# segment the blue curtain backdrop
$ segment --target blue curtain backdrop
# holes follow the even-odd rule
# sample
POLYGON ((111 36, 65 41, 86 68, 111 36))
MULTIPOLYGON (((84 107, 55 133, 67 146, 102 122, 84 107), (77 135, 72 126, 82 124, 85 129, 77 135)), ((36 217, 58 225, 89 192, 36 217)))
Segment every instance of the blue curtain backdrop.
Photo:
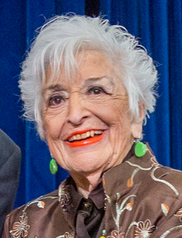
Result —
POLYGON ((22 152, 22 161, 19 187, 15 207, 43 194, 47 193, 56 189, 60 183, 68 174, 60 168, 57 175, 51 175, 49 171, 49 166, 50 156, 45 143, 40 140, 35 130, 33 125, 22 118, 22 107, 19 95, 18 80, 22 62, 35 34, 35 29, 43 24, 45 20, 51 17, 69 12, 73 12, 80 15, 86 14, 92 16, 100 14, 104 16, 110 20, 111 24, 120 24, 126 27, 130 33, 134 34, 147 49, 149 53, 153 58, 158 68, 160 78, 158 88, 159 96, 155 112, 151 116, 147 124, 144 128, 144 140, 149 142, 157 157, 158 161, 164 165, 171 166, 178 169, 182 169, 182 144, 181 140, 182 132, 182 0, 5 0, 0 2, 0 47, 1 51, 0 60, 0 128, 4 130, 21 148, 22 152))

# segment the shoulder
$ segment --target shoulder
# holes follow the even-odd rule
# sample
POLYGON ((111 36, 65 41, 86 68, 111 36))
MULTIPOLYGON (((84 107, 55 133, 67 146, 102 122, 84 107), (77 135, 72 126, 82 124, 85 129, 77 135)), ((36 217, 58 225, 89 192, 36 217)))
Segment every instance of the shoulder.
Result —
POLYGON ((157 215, 161 210, 161 214, 165 214, 166 220, 168 216, 172 216, 177 213, 181 209, 182 199, 182 171, 173 169, 172 168, 163 166, 156 161, 153 160, 152 167, 141 167, 138 169, 133 171, 130 178, 134 179, 131 181, 133 182, 131 190, 135 193, 139 208, 141 206, 150 207, 157 215))
POLYGON ((28 217, 29 221, 31 218, 31 220, 35 217, 40 217, 45 216, 46 212, 47 211, 59 203, 58 198, 58 192, 57 190, 55 191, 50 193, 39 197, 33 200, 22 206, 17 208, 14 210, 7 216, 10 223, 18 222, 22 216, 27 217, 28 217))
POLYGON ((138 184, 140 184, 140 189, 145 191, 153 197, 152 194, 158 194, 158 196, 171 196, 171 197, 179 199, 179 198, 182 194, 182 171, 173 169, 174 168, 167 167, 160 164, 156 161, 154 157, 153 156, 151 165, 145 167, 143 165, 138 167, 134 169, 133 170, 130 175, 134 183, 134 181, 138 184))
POLYGON ((154 190, 160 194, 168 194, 168 196, 173 196, 175 193, 175 197, 178 197, 179 194, 182 193, 182 171, 161 165, 156 159, 156 158, 148 144, 147 145, 147 150, 146 154, 142 157, 136 157, 135 155, 129 160, 125 162, 129 165, 129 167, 130 175, 133 181, 133 183, 135 179, 136 181, 149 192, 154 192, 154 190))
POLYGON ((58 192, 57 190, 53 192, 40 197, 16 209, 9 214, 6 219, 4 229, 3 237, 9 237, 11 233, 11 235, 16 238, 18 233, 22 237, 57 237, 61 233, 61 234, 68 230, 68 226, 65 219, 59 200, 58 192))
POLYGON ((154 170, 153 168, 152 175, 153 180, 162 184, 168 185, 173 191, 176 189, 176 195, 182 193, 182 172, 181 170, 177 170, 172 168, 163 166, 162 165, 158 167, 154 170))

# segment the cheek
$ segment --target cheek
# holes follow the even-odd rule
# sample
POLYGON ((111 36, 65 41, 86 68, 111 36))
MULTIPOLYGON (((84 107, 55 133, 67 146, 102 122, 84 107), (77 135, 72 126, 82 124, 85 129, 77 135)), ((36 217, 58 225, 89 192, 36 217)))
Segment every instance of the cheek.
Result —
POLYGON ((45 124, 45 128, 46 136, 47 140, 53 138, 51 139, 56 139, 58 136, 58 128, 56 120, 49 120, 51 121, 46 121, 45 124))
POLYGON ((129 119, 127 115, 128 105, 124 102, 122 100, 114 99, 111 98, 105 101, 94 103, 88 103, 87 107, 90 111, 93 114, 99 118, 103 121, 110 126, 117 127, 121 127, 129 121, 129 119))
POLYGON ((55 113, 56 112, 52 113, 48 113, 44 114, 43 119, 44 127, 46 134, 46 136, 51 137, 53 138, 51 139, 57 139, 59 136, 63 126, 64 112, 59 112, 55 113))
MULTIPOLYGON (((110 132, 110 141, 115 154, 116 153, 117 153, 124 148, 131 139, 131 123, 127 112, 128 108, 126 103, 126 105, 121 105, 115 104, 110 107, 109 113, 105 114, 106 121, 109 126, 110 132)), ((100 113, 102 113, 102 115, 104 115, 104 111, 100 113)), ((107 109, 108 111, 108 106, 107 109)))
POLYGON ((64 161, 68 161, 67 157, 68 157, 67 153, 65 152, 64 147, 62 144, 62 143, 59 142, 59 145, 57 145, 57 141, 51 140, 53 139, 48 138, 48 144, 50 152, 52 155, 56 160, 59 165, 63 168, 67 170, 69 169, 69 166, 65 165, 68 164, 64 161))

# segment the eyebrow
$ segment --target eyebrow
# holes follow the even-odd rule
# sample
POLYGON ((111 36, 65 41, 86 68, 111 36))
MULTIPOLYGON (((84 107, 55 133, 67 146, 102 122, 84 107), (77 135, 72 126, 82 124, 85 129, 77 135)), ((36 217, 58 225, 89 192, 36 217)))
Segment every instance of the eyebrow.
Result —
MULTIPOLYGON (((113 83, 113 82, 112 78, 107 76, 102 76, 100 77, 92 77, 85 80, 84 85, 85 86, 87 87, 93 84, 93 82, 102 82, 102 81, 110 83, 111 86, 115 85, 113 83)), ((43 89, 43 94, 47 93, 45 92, 48 91, 56 92, 59 91, 66 91, 65 87, 63 85, 59 84, 54 84, 56 85, 51 85, 44 88, 43 89)))
POLYGON ((109 83, 113 86, 113 81, 111 77, 105 76, 101 76, 103 77, 95 77, 89 78, 86 80, 85 81, 84 87, 85 86, 89 86, 94 82, 100 82, 104 81, 105 83, 105 81, 109 83))
POLYGON ((43 89, 43 93, 44 93, 48 90, 55 92, 58 91, 65 91, 65 87, 64 89, 63 85, 57 84, 56 85, 52 85, 48 86, 43 89))

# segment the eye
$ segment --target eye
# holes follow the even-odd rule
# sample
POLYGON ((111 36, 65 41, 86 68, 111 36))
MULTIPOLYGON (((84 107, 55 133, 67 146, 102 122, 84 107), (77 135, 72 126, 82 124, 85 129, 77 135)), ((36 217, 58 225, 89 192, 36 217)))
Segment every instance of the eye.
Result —
POLYGON ((50 97, 48 104, 50 106, 58 106, 59 105, 65 100, 62 96, 58 95, 54 95, 50 97))
POLYGON ((97 94, 106 93, 104 89, 103 88, 99 86, 94 86, 96 87, 93 87, 88 90, 88 94, 95 95, 93 94, 97 94))

